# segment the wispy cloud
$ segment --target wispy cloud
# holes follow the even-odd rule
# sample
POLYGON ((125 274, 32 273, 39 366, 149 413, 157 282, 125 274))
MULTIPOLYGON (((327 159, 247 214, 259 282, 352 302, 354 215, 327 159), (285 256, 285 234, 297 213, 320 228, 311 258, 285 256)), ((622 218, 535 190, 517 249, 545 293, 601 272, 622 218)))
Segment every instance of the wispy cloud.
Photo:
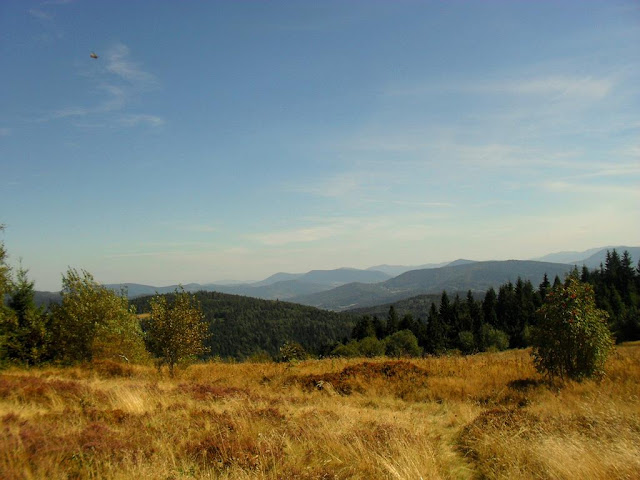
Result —
POLYGON ((386 96, 401 96, 416 97, 429 96, 440 93, 452 93, 506 95, 547 96, 554 95, 597 99, 601 99, 612 92, 617 83, 617 79, 615 75, 598 77, 586 75, 577 75, 552 73, 541 75, 529 75, 512 78, 508 80, 499 78, 489 81, 466 80, 461 82, 452 81, 440 84, 428 83, 423 85, 405 86, 394 86, 383 91, 386 96))
POLYGON ((158 116, 146 114, 125 114, 119 118, 119 123, 124 126, 131 127, 145 125, 153 127, 158 127, 164 125, 165 122, 163 118, 158 116))
POLYGON ((552 76, 540 77, 513 83, 500 84, 489 86, 489 90, 505 92, 526 95, 551 95, 574 96, 586 98, 600 99, 608 95, 612 90, 615 84, 612 78, 595 78, 588 76, 582 77, 558 76, 554 75, 552 76))
POLYGON ((584 194, 590 196, 599 195, 603 195, 607 197, 619 197, 640 200, 640 189, 638 185, 632 186, 615 184, 593 184, 570 182, 559 180, 553 180, 542 183, 542 187, 547 190, 555 192, 584 194))
POLYGON ((6 137, 10 135, 11 135, 12 131, 10 128, 4 127, 0 127, 0 137, 6 137))
POLYGON ((106 69, 113 74, 126 81, 137 89, 147 90, 158 86, 157 78, 152 74, 142 69, 139 64, 132 59, 129 47, 120 43, 108 50, 106 54, 107 62, 106 69))
POLYGON ((53 20, 53 15, 38 8, 30 8, 28 11, 29 14, 39 20, 45 21, 49 21, 53 20))
POLYGON ((155 75, 144 70, 132 57, 130 50, 126 45, 119 43, 106 51, 104 56, 107 65, 85 76, 95 83, 93 88, 101 94, 101 100, 97 103, 92 105, 72 106, 61 108, 41 117, 40 121, 47 121, 75 117, 97 117, 103 121, 123 127, 135 127, 142 126, 157 127, 162 126, 165 122, 161 116, 145 113, 125 113, 124 111, 133 99, 137 98, 145 93, 159 88, 160 83, 155 75), (111 113, 110 117, 104 116, 111 113))
POLYGON ((276 246, 297 243, 307 243, 329 238, 335 236, 341 229, 335 226, 320 226, 283 231, 266 233, 251 235, 248 238, 255 240, 263 244, 271 246, 276 246))

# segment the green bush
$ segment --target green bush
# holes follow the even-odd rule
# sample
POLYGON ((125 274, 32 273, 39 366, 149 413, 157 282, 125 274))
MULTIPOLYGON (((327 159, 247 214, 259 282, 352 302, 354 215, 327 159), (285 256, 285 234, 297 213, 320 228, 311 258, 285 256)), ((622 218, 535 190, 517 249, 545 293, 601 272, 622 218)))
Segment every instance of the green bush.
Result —
POLYGON ((419 356, 423 353, 421 347, 419 347, 417 337, 409 330, 402 330, 391 335, 385 339, 386 345, 386 355, 393 357, 412 357, 419 356))
POLYGON ((473 352, 475 348, 475 343, 474 339, 473 332, 469 331, 461 331, 458 335, 458 339, 461 351, 466 354, 473 352))
POLYGON ((351 341, 345 345, 341 344, 337 345, 331 352, 331 356, 338 357, 344 357, 349 358, 358 357, 360 354, 359 345, 357 341, 352 341, 351 341))
POLYGON ((482 328, 482 334, 484 339, 484 343, 487 351, 501 351, 506 350, 509 346, 509 337, 506 333, 501 330, 497 329, 485 324, 482 328))
POLYGON ((385 355, 385 343, 379 340, 374 336, 370 336, 365 338, 358 342, 358 350, 361 355, 369 358, 381 356, 385 355))
POLYGON ((613 347, 613 340, 607 322, 607 313, 596 308, 593 290, 590 285, 580 282, 576 276, 569 276, 564 284, 558 284, 547 295, 544 303, 537 312, 538 324, 532 333, 534 363, 538 371, 550 377, 568 378, 576 380, 602 375, 606 359, 613 347))
POLYGON ((304 348, 297 342, 291 341, 284 343, 280 348, 278 357, 280 362, 288 362, 304 360, 308 358, 308 355, 304 348))

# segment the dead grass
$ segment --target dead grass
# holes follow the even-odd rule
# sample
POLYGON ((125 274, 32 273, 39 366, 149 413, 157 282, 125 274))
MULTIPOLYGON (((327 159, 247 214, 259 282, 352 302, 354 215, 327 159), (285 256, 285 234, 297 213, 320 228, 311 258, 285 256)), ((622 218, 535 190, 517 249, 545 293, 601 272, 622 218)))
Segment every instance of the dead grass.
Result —
POLYGON ((237 479, 393 479, 555 478, 632 479, 640 469, 640 344, 619 346, 607 366, 607 376, 600 381, 549 386, 535 373, 527 350, 461 357, 402 360, 329 359, 295 364, 213 363, 193 366, 172 377, 160 376, 153 368, 108 363, 79 368, 9 369, 0 374, 0 479, 176 479, 198 478, 237 479))

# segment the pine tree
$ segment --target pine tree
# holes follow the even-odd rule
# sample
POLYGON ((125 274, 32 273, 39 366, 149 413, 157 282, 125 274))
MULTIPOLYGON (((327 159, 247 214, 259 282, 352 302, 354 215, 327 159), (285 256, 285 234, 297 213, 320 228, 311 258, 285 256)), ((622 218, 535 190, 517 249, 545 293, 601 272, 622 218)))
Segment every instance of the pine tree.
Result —
POLYGON ((38 308, 35 303, 34 282, 29 280, 27 276, 28 271, 21 266, 18 270, 16 281, 11 293, 8 305, 13 313, 12 327, 7 333, 7 357, 28 364, 37 364, 46 359, 50 337, 48 329, 48 317, 43 308, 38 308))
POLYGON ((399 321, 397 313, 393 305, 390 305, 387 317, 386 330, 386 336, 392 335, 398 331, 399 321))
POLYGON ((497 327, 498 323, 498 319, 496 310, 497 300, 497 296, 495 291, 492 286, 486 293, 483 302, 482 307, 484 319, 485 323, 493 327, 497 327))
POLYGON ((446 330, 435 303, 432 303, 430 309, 426 329, 426 349, 428 353, 435 354, 440 354, 444 352, 446 348, 446 330))

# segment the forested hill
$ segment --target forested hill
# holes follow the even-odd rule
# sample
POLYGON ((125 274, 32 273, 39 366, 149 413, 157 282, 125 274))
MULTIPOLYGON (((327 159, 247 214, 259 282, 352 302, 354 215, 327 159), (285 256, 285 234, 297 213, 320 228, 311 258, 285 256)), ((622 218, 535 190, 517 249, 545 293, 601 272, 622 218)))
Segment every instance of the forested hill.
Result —
MULTIPOLYGON (((201 291, 194 294, 201 304, 206 319, 210 326, 211 337, 208 343, 211 349, 210 355, 243 359, 257 353, 266 352, 274 358, 277 354, 279 349, 286 341, 294 341, 299 343, 312 354, 323 354, 331 345, 348 338, 358 317, 352 314, 331 312, 297 304, 274 300, 264 300, 241 296, 201 291)), ((136 307, 139 314, 149 312, 149 300, 153 297, 142 297, 130 300, 136 307)))

